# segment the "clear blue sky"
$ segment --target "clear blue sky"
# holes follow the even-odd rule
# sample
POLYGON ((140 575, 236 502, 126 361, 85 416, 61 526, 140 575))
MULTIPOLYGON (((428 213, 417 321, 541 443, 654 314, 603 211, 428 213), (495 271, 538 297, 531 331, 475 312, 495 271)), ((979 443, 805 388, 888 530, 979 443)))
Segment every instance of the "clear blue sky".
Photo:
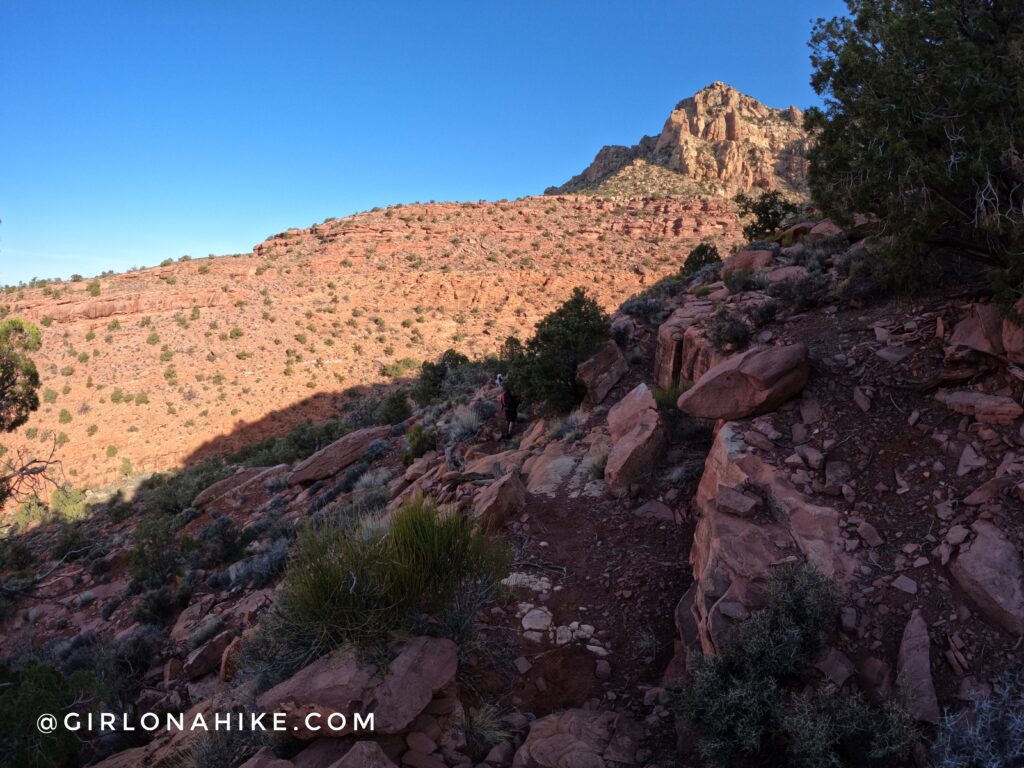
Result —
POLYGON ((395 202, 513 198, 542 191, 580 171, 604 143, 630 143, 659 130, 673 104, 714 80, 723 80, 775 107, 814 105, 806 43, 812 18, 842 13, 839 0, 677 2, 558 0, 435 2, 305 2, 301 0, 120 0, 1 0, 0 16, 0 283, 156 264, 164 258, 245 251, 274 232, 395 202))

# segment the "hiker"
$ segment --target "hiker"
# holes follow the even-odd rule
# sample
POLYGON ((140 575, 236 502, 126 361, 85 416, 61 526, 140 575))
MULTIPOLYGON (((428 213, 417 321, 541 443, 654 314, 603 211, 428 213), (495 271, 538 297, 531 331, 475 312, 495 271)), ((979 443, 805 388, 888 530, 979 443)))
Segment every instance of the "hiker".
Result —
POLYGON ((500 398, 500 404, 503 410, 506 423, 506 437, 511 437, 512 432, 514 425, 517 420, 518 401, 507 382, 503 382, 503 385, 500 398))

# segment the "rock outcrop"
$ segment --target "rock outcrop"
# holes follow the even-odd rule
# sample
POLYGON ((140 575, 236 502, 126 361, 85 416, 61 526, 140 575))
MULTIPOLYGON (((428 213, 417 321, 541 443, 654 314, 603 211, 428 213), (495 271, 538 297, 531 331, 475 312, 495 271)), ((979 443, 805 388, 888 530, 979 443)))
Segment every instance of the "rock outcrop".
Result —
POLYGON ((608 341, 592 356, 578 366, 576 373, 577 380, 586 391, 586 400, 589 405, 598 405, 604 400, 608 393, 628 371, 629 367, 618 346, 614 341, 608 341))
POLYGON ((760 607, 769 570, 779 564, 805 559, 817 569, 843 585, 854 572, 855 562, 845 551, 838 512, 832 508, 812 503, 746 444, 737 425, 727 423, 719 429, 707 459, 695 500, 699 516, 691 553, 694 582, 677 607, 676 620, 685 649, 717 654, 721 635, 734 620, 745 618, 751 610, 760 607), (753 508, 745 505, 737 516, 735 495, 762 498, 772 507, 772 515, 751 516, 753 508), (719 497, 725 489, 726 504, 719 504, 719 497))
POLYGON ((348 434, 315 453, 297 465, 287 477, 288 483, 294 485, 322 479, 333 476, 355 463, 373 442, 387 438, 390 433, 390 428, 385 426, 364 428, 348 434))
MULTIPOLYGON (((614 188, 615 177, 645 164, 676 174, 678 181, 674 193, 697 190, 726 195, 758 189, 777 189, 798 196, 806 195, 808 139, 802 127, 802 113, 794 107, 783 110, 771 108, 721 82, 715 82, 677 104, 657 137, 645 136, 634 147, 608 146, 602 148, 588 168, 561 186, 549 188, 545 194, 562 194, 601 190, 602 185, 614 188)), ((668 183, 661 177, 655 177, 660 184, 668 183)))

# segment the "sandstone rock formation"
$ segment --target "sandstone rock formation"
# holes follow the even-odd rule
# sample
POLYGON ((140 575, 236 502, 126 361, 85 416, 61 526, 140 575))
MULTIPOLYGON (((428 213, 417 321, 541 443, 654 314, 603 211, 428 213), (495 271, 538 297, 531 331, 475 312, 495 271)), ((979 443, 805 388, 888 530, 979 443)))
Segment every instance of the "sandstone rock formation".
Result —
POLYGON ((636 174, 637 167, 646 163, 677 175, 673 186, 661 176, 655 180, 673 193, 701 190, 711 193, 731 195, 756 189, 771 190, 778 189, 793 195, 806 195, 806 184, 808 139, 802 128, 802 113, 793 106, 785 110, 771 108, 721 82, 716 82, 676 104, 658 137, 646 136, 634 147, 610 146, 602 148, 590 166, 561 186, 548 189, 546 195, 619 189, 614 178, 624 172, 636 174))
POLYGON ((735 419, 772 410, 800 392, 806 383, 810 371, 806 345, 795 344, 783 347, 754 348, 733 356, 707 370, 689 390, 680 395, 677 404, 681 410, 693 416, 711 419, 735 419))

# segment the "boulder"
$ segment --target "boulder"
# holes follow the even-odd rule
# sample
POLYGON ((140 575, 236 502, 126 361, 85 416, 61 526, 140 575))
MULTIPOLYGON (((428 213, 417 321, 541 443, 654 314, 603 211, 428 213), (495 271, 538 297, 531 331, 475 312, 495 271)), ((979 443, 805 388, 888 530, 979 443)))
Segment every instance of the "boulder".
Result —
POLYGON ((601 403, 609 392, 628 371, 629 367, 617 344, 613 341, 608 341, 592 356, 577 367, 576 376, 577 381, 587 392, 586 399, 589 404, 594 405, 601 403))
POLYGON ((991 355, 1000 356, 1004 354, 1003 337, 1003 319, 998 309, 990 304, 976 304, 971 307, 969 315, 955 325, 949 343, 954 346, 962 346, 991 355))
POLYGON ((824 219, 816 224, 805 237, 809 242, 820 241, 843 235, 843 230, 830 219, 824 219))
POLYGON ((607 486, 613 490, 623 489, 639 478, 649 473, 657 464, 666 443, 666 436, 660 414, 654 409, 644 411, 637 419, 633 426, 614 443, 608 455, 605 467, 604 479, 607 486))
POLYGON ((517 472, 513 471, 477 491, 473 499, 472 513, 475 519, 481 520, 486 532, 494 532, 501 529, 509 519, 515 517, 526 508, 526 490, 517 472))
POLYGON ((220 633, 204 644, 192 651, 185 659, 182 670, 187 679, 193 680, 220 669, 223 654, 237 634, 236 630, 230 629, 220 633))
POLYGON ((357 743, 340 759, 328 768, 395 768, 395 764, 390 760, 378 744, 372 741, 362 741, 357 743))
MULTIPOLYGON (((1001 337, 1002 346, 1007 359, 1011 362, 1018 364, 1024 364, 1024 324, 1015 322, 1011 317, 1003 318, 1001 337)), ((1014 309, 1018 316, 1024 318, 1024 298, 1015 303, 1014 309)))
POLYGON ((940 713, 930 667, 930 641, 927 624, 919 610, 915 609, 912 613, 904 630, 898 654, 896 686, 909 713, 917 720, 933 723, 938 721, 940 713))
POLYGON ((971 527, 976 536, 968 548, 962 546, 959 554, 950 567, 951 574, 961 588, 977 605, 983 614, 1015 636, 1024 634, 1024 565, 1015 545, 993 524, 984 520, 977 520, 971 527))
POLYGON ((317 660, 294 675, 258 697, 257 704, 262 711, 286 711, 286 724, 296 738, 308 740, 325 734, 304 730, 305 715, 315 711, 325 717, 336 711, 349 716, 354 711, 374 711, 376 733, 399 734, 426 708, 434 694, 453 681, 457 669, 458 647, 449 639, 418 637, 409 641, 382 674, 376 667, 361 661, 352 649, 345 647, 317 660))
POLYGON ((723 277, 735 271, 744 271, 752 273, 765 268, 770 264, 773 257, 773 251, 765 249, 750 249, 740 251, 724 260, 721 271, 723 277))
POLYGON ((799 265, 791 265, 778 267, 770 270, 766 273, 766 277, 769 283, 773 284, 799 280, 807 277, 808 273, 807 268, 799 265))
POLYGON ((193 507, 200 509, 250 481, 264 472, 267 468, 240 468, 233 474, 209 486, 198 493, 191 503, 193 507))
POLYGON ((634 427, 638 420, 645 411, 658 409, 653 395, 645 384, 641 383, 615 404, 611 408, 608 413, 608 423, 612 441, 615 442, 634 427))
POLYGON ((543 494, 549 496, 554 496, 563 483, 576 466, 578 462, 576 457, 566 453, 563 444, 554 441, 548 445, 542 453, 530 457, 523 465, 523 471, 527 478, 526 487, 527 492, 531 494, 543 494))
POLYGON ((693 386, 679 397, 677 404, 681 410, 695 417, 713 419, 735 419, 773 410, 800 392, 806 384, 809 375, 808 350, 802 343, 779 347, 754 348, 729 358, 708 370, 693 386))
POLYGON ((642 730, 632 721, 622 714, 576 709, 570 709, 563 713, 549 715, 532 722, 528 736, 516 753, 511 768, 610 768, 621 763, 634 764, 642 730))
POLYGON ((606 462, 604 477, 606 485, 613 490, 622 489, 651 470, 657 463, 666 441, 666 434, 656 402, 647 386, 641 383, 610 409, 608 415, 609 429, 613 443, 606 462))
POLYGON ((263 747, 259 751, 246 761, 238 768, 293 768, 293 763, 288 760, 278 758, 270 747, 263 747))
POLYGON ((971 416, 980 422, 1006 425, 1012 423, 1024 413, 1024 408, 1013 399, 1005 396, 991 395, 973 391, 953 391, 941 390, 934 396, 937 400, 955 412, 971 416))
POLYGON ((387 439, 392 429, 388 426, 377 426, 364 428, 350 433, 315 453, 297 465, 287 477, 288 483, 292 485, 311 482, 333 476, 355 463, 375 440, 387 439))

